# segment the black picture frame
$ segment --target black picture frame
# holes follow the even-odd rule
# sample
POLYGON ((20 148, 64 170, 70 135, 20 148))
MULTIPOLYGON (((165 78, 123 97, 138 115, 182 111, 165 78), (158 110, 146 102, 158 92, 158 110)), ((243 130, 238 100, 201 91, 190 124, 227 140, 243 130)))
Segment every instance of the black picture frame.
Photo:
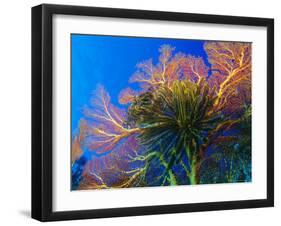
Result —
POLYGON ((73 6, 43 4, 32 8, 32 218, 42 221, 71 220, 75 219, 98 218, 130 216, 141 215, 204 211, 266 207, 274 206, 274 19, 230 16, 209 15, 169 12, 122 9, 73 6), (53 84, 52 73, 52 19, 54 14, 75 15, 105 17, 155 20, 206 23, 229 25, 236 25, 259 26, 267 28, 267 198, 254 200, 217 202, 186 204, 177 204, 154 206, 85 210, 78 210, 58 212, 53 212, 52 207, 53 198, 52 189, 52 118, 53 104, 52 100, 53 96, 52 91, 53 84))

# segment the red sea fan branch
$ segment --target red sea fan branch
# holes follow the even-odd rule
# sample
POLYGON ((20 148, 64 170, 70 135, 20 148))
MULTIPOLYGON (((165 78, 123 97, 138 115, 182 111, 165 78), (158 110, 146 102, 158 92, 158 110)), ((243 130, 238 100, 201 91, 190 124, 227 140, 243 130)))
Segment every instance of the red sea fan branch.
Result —
POLYGON ((215 107, 220 110, 223 109, 233 109, 229 111, 241 108, 241 103, 249 102, 251 99, 251 72, 252 68, 251 59, 251 44, 247 43, 225 42, 207 42, 204 46, 207 53, 209 62, 212 66, 212 70, 213 72, 209 80, 210 84, 217 87, 217 98, 215 103, 215 107))
POLYGON ((127 89, 123 89, 120 93, 119 96, 118 100, 119 98, 119 103, 122 104, 127 104, 131 102, 137 94, 138 93, 130 88, 125 88, 127 89))
POLYGON ((114 106, 110 102, 110 98, 108 94, 105 90, 103 86, 98 86, 95 97, 92 100, 92 106, 89 108, 85 108, 84 113, 87 119, 81 120, 80 125, 85 138, 83 143, 88 147, 90 151, 94 151, 97 153, 102 153, 112 151, 116 146, 120 142, 125 138, 140 131, 138 128, 134 128, 130 129, 125 127, 125 111, 114 106))

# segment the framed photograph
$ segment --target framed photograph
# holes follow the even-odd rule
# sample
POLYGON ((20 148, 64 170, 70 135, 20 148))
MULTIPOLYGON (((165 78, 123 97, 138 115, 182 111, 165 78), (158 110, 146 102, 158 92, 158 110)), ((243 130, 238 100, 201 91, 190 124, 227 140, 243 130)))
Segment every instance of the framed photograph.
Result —
POLYGON ((47 221, 126 216, 263 207, 274 206, 274 19, 151 11, 42 4, 32 8, 32 217, 41 221, 47 221))

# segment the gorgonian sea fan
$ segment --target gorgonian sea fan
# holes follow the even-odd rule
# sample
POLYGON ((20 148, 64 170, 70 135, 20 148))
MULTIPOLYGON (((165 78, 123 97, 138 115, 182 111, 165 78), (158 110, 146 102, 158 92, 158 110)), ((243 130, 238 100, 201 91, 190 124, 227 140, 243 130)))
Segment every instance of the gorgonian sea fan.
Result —
POLYGON ((208 82, 213 86, 217 88, 217 99, 215 105, 219 110, 229 111, 229 114, 239 110, 243 107, 243 103, 249 104, 251 101, 251 73, 252 67, 251 58, 252 54, 251 45, 248 43, 224 42, 206 42, 204 46, 206 52, 208 56, 208 60, 211 65, 212 73, 208 82))
POLYGON ((83 129, 84 137, 84 145, 89 149, 87 150, 93 151, 99 154, 106 152, 111 152, 122 140, 139 131, 137 128, 133 129, 127 128, 125 124, 126 112, 122 109, 116 107, 110 103, 110 96, 105 90, 103 86, 98 86, 95 92, 96 94, 92 100, 91 107, 85 108, 84 113, 87 119, 81 121, 83 129))

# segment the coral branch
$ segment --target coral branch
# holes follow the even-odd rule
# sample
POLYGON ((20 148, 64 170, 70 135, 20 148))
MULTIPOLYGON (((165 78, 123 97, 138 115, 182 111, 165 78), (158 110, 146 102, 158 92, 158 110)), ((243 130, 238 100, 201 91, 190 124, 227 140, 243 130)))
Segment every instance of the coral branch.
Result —
POLYGON ((249 102, 251 98, 251 85, 243 85, 245 83, 247 84, 251 82, 251 45, 248 43, 220 42, 207 42, 204 46, 208 56, 209 61, 212 65, 213 74, 212 74, 209 82, 217 86, 217 98, 215 102, 215 107, 219 110, 230 108, 232 112, 234 107, 236 110, 242 107, 241 104, 243 102, 249 102), (242 86, 243 86, 243 92, 235 92, 242 86), (241 101, 232 101, 233 98, 237 98, 241 101), (241 98, 247 99, 242 101, 241 98))

